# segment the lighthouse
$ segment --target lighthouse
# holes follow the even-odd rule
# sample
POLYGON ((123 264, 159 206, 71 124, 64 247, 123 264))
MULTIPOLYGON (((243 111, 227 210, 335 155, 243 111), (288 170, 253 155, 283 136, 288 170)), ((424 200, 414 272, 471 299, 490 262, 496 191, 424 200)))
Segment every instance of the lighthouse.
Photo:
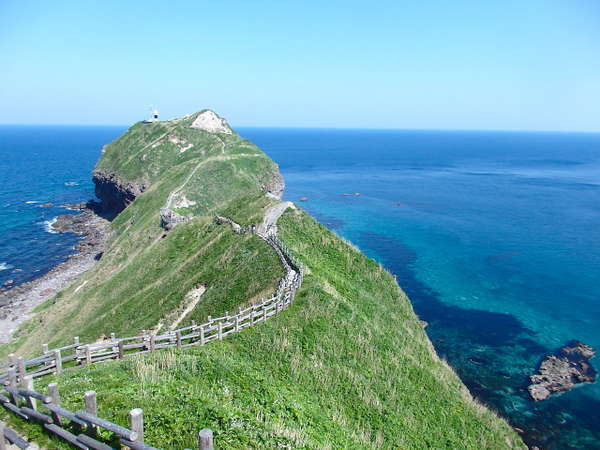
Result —
POLYGON ((151 113, 150 118, 144 121, 146 123, 151 123, 158 122, 159 120, 159 112, 157 109, 149 108, 151 109, 151 113))

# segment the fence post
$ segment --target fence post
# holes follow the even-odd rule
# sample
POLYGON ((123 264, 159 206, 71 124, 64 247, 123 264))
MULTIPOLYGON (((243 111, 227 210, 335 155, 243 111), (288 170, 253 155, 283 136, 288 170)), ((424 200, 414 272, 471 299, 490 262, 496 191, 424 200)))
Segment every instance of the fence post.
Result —
POLYGON ((180 348, 182 344, 181 341, 181 331, 177 330, 179 331, 176 331, 176 344, 178 348, 180 348))
POLYGON ((11 367, 7 369, 7 370, 8 385, 13 388, 17 387, 17 376, 16 369, 15 367, 11 367))
POLYGON ((111 340, 114 341, 116 340, 116 335, 113 331, 110 335, 111 340))
POLYGON ((138 434, 136 441, 143 443, 144 439, 144 427, 143 414, 143 410, 139 408, 131 410, 129 414, 130 422, 130 429, 138 434))
POLYGON ((122 359, 124 355, 124 342, 122 341, 118 341, 118 359, 122 359))
POLYGON ((219 321, 218 328, 218 339, 221 340, 222 340, 223 336, 222 335, 223 322, 221 321, 219 321))
MULTIPOLYGON (((7 369, 7 371, 8 385, 13 388, 17 387, 16 375, 16 371, 15 367, 11 367, 7 369)), ((11 402, 15 405, 19 404, 18 403, 18 397, 14 392, 10 392, 9 395, 11 402)))
POLYGON ((0 450, 6 450, 7 448, 6 444, 6 440, 4 436, 4 432, 5 426, 4 422, 0 421, 0 450))
POLYGON ((90 345, 86 345, 85 348, 85 353, 86 365, 87 365, 91 364, 92 360, 91 355, 91 350, 90 345))
MULTIPOLYGON (((22 384, 25 390, 26 389, 32 391, 34 390, 34 386, 33 377, 31 376, 25 376, 23 380, 22 384)), ((37 411, 37 403, 36 399, 33 398, 28 396, 27 398, 26 396, 26 402, 29 408, 34 409, 32 410, 37 411)))
POLYGON ((84 395, 85 408, 86 412, 95 416, 97 415, 97 409, 96 392, 94 391, 86 391, 84 395))
POLYGON ((142 330, 142 342, 144 345, 142 348, 147 350, 148 349, 147 340, 148 336, 147 335, 147 330, 142 330))
POLYGON ((63 373, 62 372, 62 361, 61 352, 60 350, 56 350, 54 351, 55 363, 56 373, 59 374, 63 373))
MULTIPOLYGON (((50 383, 47 387, 48 393, 51 398, 51 404, 56 406, 60 406, 60 396, 57 383, 50 383)), ((51 412, 51 415, 55 424, 62 427, 62 421, 61 416, 55 413, 56 412, 51 412)))
MULTIPOLYGON (((95 416, 97 416, 97 412, 96 391, 86 391, 84 395, 84 399, 85 407, 86 412, 95 416)), ((94 436, 97 434, 97 430, 96 425, 88 424, 88 430, 90 435, 94 436)))
POLYGON ((198 446, 199 450, 213 450, 213 434, 212 430, 208 429, 203 429, 199 432, 198 439, 198 446))
POLYGON ((79 336, 75 336, 74 339, 74 343, 75 345, 79 345, 80 343, 79 336))
POLYGON ((25 388, 25 381, 24 379, 26 375, 25 361, 23 357, 19 356, 17 359, 17 365, 19 381, 21 385, 25 388))
POLYGON ((152 353, 155 349, 155 335, 151 334, 149 340, 149 349, 152 353))
POLYGON ((42 353, 45 354, 47 353, 49 349, 49 345, 47 343, 43 343, 45 344, 42 344, 42 353))
POLYGON ((235 327, 235 332, 238 332, 239 330, 239 314, 234 317, 235 327))
POLYGON ((266 321, 267 317, 267 310, 265 306, 264 305, 262 306, 263 310, 263 321, 266 321))
POLYGON ((200 345, 204 345, 205 343, 204 327, 202 325, 200 328, 200 345))

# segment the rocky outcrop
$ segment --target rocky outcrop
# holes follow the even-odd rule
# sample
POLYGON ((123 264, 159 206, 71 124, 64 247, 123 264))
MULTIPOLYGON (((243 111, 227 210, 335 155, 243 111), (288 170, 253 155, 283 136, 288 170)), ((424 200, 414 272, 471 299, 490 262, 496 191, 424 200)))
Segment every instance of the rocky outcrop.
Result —
POLYGON ((172 230, 177 224, 182 223, 190 219, 193 215, 184 216, 168 208, 161 208, 160 213, 161 226, 168 231, 172 230))
POLYGON ((529 393, 534 400, 539 401, 549 398, 551 394, 561 392, 569 391, 577 384, 587 382, 594 382, 596 377, 596 371, 588 361, 595 355, 595 351, 592 347, 577 341, 572 341, 560 349, 556 354, 547 356, 541 364, 539 369, 539 373, 530 377, 531 383, 528 388, 529 393))
POLYGON ((146 185, 125 181, 115 174, 102 171, 95 171, 93 174, 93 181, 95 185, 95 193, 102 203, 102 209, 104 213, 118 214, 139 196, 147 187, 146 185))
POLYGON ((269 179, 264 182, 262 186, 263 190, 267 192, 268 195, 276 199, 281 200, 285 187, 285 183, 283 178, 281 174, 277 168, 271 175, 269 179))
POLYGON ((76 214, 64 214, 58 216, 51 226, 54 231, 61 233, 74 233, 85 238, 80 240, 76 246, 76 250, 82 253, 89 253, 100 250, 105 242, 107 233, 106 228, 106 221, 97 215, 96 211, 98 204, 94 202, 82 203, 84 204, 68 205, 72 210, 80 210, 83 212, 76 214))
POLYGON ((233 229, 235 233, 239 234, 243 234, 247 231, 244 228, 229 218, 218 215, 215 215, 215 223, 220 225, 221 224, 225 224, 229 225, 233 229))
POLYGON ((220 133, 231 134, 233 133, 226 120, 221 118, 216 114, 213 111, 207 110, 200 113, 189 127, 199 129, 209 132, 216 133, 220 133))

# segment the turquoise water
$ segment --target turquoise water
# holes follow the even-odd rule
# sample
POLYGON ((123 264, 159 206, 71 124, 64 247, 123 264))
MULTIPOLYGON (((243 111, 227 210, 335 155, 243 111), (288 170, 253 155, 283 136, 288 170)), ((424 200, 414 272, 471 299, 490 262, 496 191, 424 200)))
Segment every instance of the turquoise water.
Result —
POLYGON ((533 403, 525 390, 529 375, 534 373, 542 357, 574 338, 600 348, 600 302, 598 283, 600 276, 600 134, 324 130, 245 130, 241 133, 256 143, 280 164, 287 183, 286 195, 289 200, 310 197, 301 206, 391 270, 410 297, 418 314, 429 323, 428 333, 439 353, 454 367, 473 393, 524 431, 528 442, 546 448, 600 448, 600 390, 598 385, 586 385, 544 402, 533 403), (362 193, 353 198, 342 193, 362 193))
MULTIPOLYGON (((597 281, 600 277, 600 134, 406 131, 251 129, 238 130, 279 162, 287 184, 286 195, 331 228, 386 265, 412 299, 416 312, 429 323, 428 333, 438 352, 450 362, 474 395, 508 419, 513 425, 525 430, 527 442, 547 449, 600 448, 600 387, 589 384, 541 403, 530 402, 525 388, 543 356, 574 338, 600 348, 600 299, 597 281), (360 196, 340 195, 359 192, 360 196)), ((125 127, 0 127, 0 215, 0 229, 4 237, 0 246, 0 263, 8 268, 0 271, 0 283, 9 278, 21 282, 43 272, 72 252, 75 237, 48 233, 43 223, 66 211, 61 207, 41 208, 30 201, 59 203, 85 201, 94 195, 90 175, 102 145, 121 134, 125 127)))

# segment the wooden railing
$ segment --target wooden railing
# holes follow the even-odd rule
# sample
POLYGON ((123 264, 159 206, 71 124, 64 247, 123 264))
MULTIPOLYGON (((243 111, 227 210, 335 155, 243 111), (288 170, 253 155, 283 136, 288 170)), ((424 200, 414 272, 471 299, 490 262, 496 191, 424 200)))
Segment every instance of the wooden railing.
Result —
MULTIPOLYGON (((181 348, 202 345, 225 337, 273 317, 292 303, 296 292, 303 280, 304 269, 282 242, 274 235, 266 236, 258 235, 277 252, 286 272, 273 297, 261 301, 246 308, 240 308, 236 314, 213 318, 209 316, 207 322, 184 327, 156 336, 144 330, 141 335, 128 337, 117 337, 114 333, 105 341, 86 344, 81 344, 77 336, 72 344, 50 349, 46 343, 42 347, 42 355, 29 360, 11 354, 0 375, 0 382, 8 396, 0 395, 0 405, 22 419, 38 422, 49 432, 68 442, 76 448, 110 450, 110 446, 97 440, 96 427, 104 428, 119 437, 119 444, 133 449, 153 449, 143 443, 143 422, 141 409, 134 409, 130 412, 131 431, 97 417, 95 405, 95 392, 86 393, 86 410, 73 413, 61 408, 58 390, 55 384, 48 385, 48 396, 33 391, 33 379, 50 374, 59 374, 68 369, 108 360, 125 358, 169 347, 181 348), (41 406, 49 413, 38 412, 35 400, 41 400, 41 406), (65 418, 69 425, 66 429, 62 425, 65 418), (134 416, 140 420, 142 425, 134 421, 134 416)), ((3 436, 19 448, 35 448, 9 428, 4 428, 3 436)), ((205 429, 200 432, 198 439, 199 448, 203 450, 212 449, 212 431, 205 429)), ((4 450, 4 442, 0 433, 0 450, 4 450)))

